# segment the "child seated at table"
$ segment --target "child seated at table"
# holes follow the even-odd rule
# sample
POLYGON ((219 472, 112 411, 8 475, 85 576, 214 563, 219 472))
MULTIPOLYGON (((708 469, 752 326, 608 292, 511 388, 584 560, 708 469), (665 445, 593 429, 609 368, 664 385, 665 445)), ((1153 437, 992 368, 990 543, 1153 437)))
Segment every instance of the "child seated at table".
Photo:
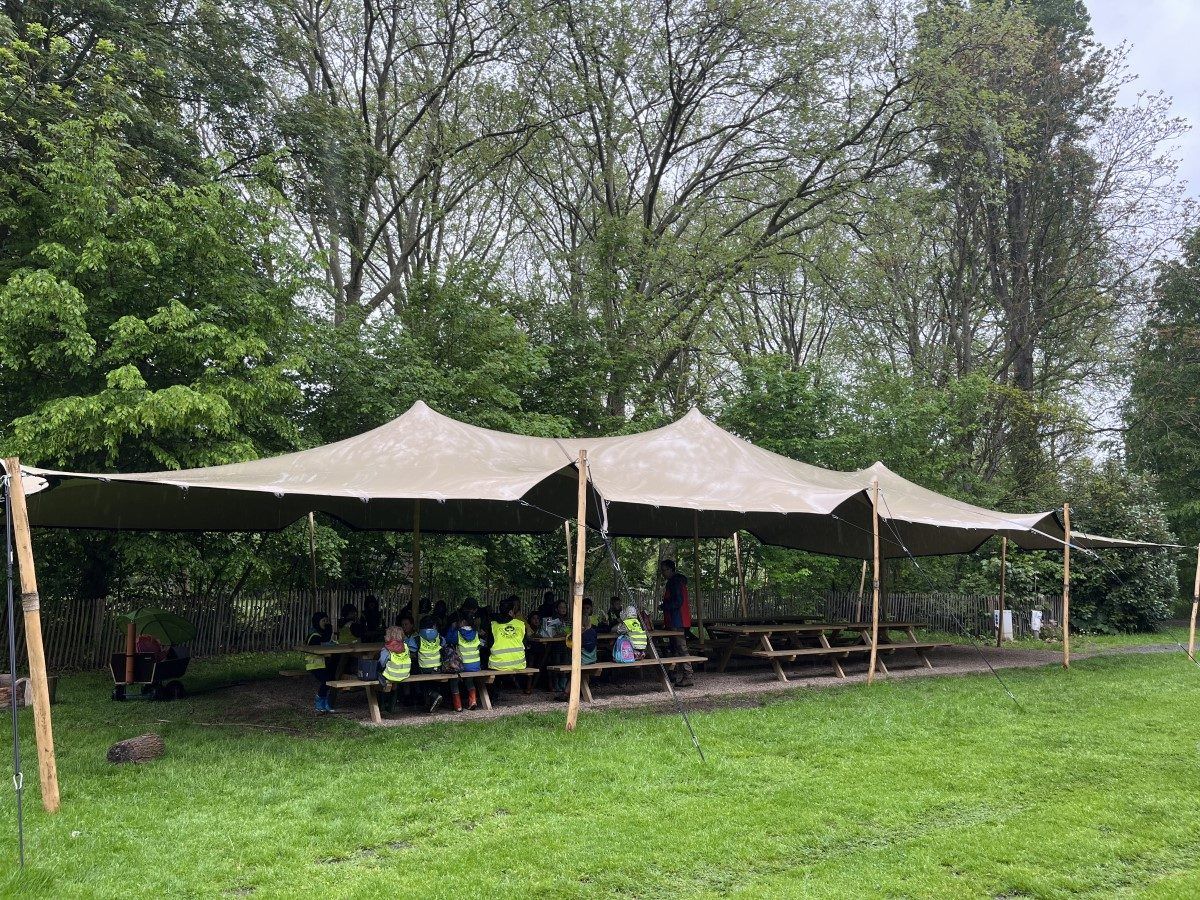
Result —
POLYGON ((626 606, 622 612, 621 622, 616 627, 616 633, 628 635, 634 651, 635 659, 643 659, 648 645, 648 638, 647 633, 635 606, 631 604, 626 606))
POLYGON ((584 597, 582 601, 582 617, 584 625, 588 627, 595 627, 596 621, 593 612, 593 603, 592 599, 588 597, 584 597))
POLYGON ((379 655, 380 679, 381 688, 385 695, 385 710, 390 713, 394 712, 397 698, 400 692, 399 684, 408 679, 411 672, 411 659, 409 647, 405 640, 405 632, 397 626, 388 627, 385 633, 385 645, 379 655))
MULTIPOLYGON (((479 634, 472 619, 462 615, 456 625, 446 635, 446 643, 457 652, 462 672, 481 672, 481 642, 479 634)), ((473 710, 477 708, 477 693, 474 679, 467 679, 466 709, 473 710)), ((450 682, 453 705, 456 712, 461 712, 463 708, 460 680, 450 682)))
MULTIPOLYGON (((596 628, 584 618, 581 639, 581 665, 587 665, 597 662, 598 656, 598 641, 596 628)), ((572 631, 568 630, 565 645, 567 649, 566 660, 569 664, 571 657, 571 648, 573 647, 574 635, 572 631)), ((569 676, 563 675, 563 688, 555 699, 561 701, 569 699, 565 689, 569 683, 569 676)))
POLYGON ((617 595, 610 598, 609 606, 604 621, 604 630, 611 631, 615 629, 622 619, 622 608, 620 599, 617 595))
POLYGON ((361 626, 357 607, 353 604, 347 603, 341 609, 341 614, 338 620, 338 627, 337 640, 339 644, 350 644, 358 642, 361 626))
MULTIPOLYGON (((567 633, 569 620, 566 600, 560 600, 555 603, 553 615, 543 619, 542 626, 539 635, 543 637, 561 637, 567 633)), ((551 646, 548 657, 553 664, 560 665, 569 661, 563 645, 556 644, 551 646)), ((567 677, 565 673, 553 673, 551 687, 561 695, 566 689, 567 677)))
MULTIPOLYGON (((312 674, 318 685, 315 707, 317 712, 333 712, 329 700, 329 688, 328 684, 331 674, 328 658, 322 655, 307 653, 305 657, 305 669, 312 674)), ((311 627, 309 635, 305 642, 306 646, 321 646, 333 644, 333 631, 328 614, 324 611, 315 611, 311 618, 311 627)))
MULTIPOLYGON (((421 618, 417 646, 417 654, 418 672, 423 674, 440 672, 442 664, 442 651, 446 643, 437 630, 434 618, 430 615, 426 615, 421 618)), ((430 682, 424 694, 429 713, 436 711, 444 700, 440 683, 430 682)))

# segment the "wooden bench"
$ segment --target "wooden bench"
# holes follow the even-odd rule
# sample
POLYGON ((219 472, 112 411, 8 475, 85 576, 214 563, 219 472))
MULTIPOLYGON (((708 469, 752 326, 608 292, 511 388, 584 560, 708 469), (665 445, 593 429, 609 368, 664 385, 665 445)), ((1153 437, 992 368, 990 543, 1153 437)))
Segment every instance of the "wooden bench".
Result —
MULTIPOLYGON (((475 680, 477 684, 482 705, 485 710, 493 709, 487 685, 493 683, 497 675, 528 675, 537 673, 537 669, 525 668, 521 669, 503 670, 487 669, 471 672, 449 673, 413 673, 403 681, 396 683, 397 687, 414 683, 447 682, 458 680, 475 680)), ((377 725, 383 722, 379 708, 377 692, 380 687, 379 681, 354 678, 344 678, 327 681, 328 687, 340 690, 362 688, 366 691, 368 705, 372 721, 377 725)))
MULTIPOLYGON (((611 661, 600 661, 581 666, 581 693, 585 701, 592 702, 593 698, 590 689, 590 677, 592 673, 612 669, 631 669, 662 665, 663 669, 684 663, 707 663, 707 657, 691 655, 682 656, 653 658, 652 656, 626 663, 611 661)), ((569 673, 571 669, 570 664, 547 666, 548 672, 569 673)), ((664 688, 668 690, 668 683, 665 671, 660 669, 659 676, 664 688)))

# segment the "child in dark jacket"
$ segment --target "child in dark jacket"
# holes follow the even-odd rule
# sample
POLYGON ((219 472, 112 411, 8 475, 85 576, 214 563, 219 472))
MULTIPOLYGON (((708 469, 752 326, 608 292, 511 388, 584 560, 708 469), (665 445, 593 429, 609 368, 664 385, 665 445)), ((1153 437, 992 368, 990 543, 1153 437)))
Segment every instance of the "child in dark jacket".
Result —
MULTIPOLYGON (((305 655, 305 669, 311 673, 318 685, 315 707, 317 712, 333 712, 329 700, 329 690, 328 682, 331 677, 330 658, 322 655, 309 653, 305 655)), ((310 633, 305 643, 309 646, 324 646, 333 644, 333 632, 328 613, 324 611, 317 611, 312 614, 310 633)))

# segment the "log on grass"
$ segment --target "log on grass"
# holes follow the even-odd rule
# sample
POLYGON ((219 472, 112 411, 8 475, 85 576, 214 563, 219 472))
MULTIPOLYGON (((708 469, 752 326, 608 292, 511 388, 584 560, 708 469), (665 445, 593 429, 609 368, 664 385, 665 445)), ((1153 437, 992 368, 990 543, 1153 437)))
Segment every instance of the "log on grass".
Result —
POLYGON ((107 758, 110 763, 143 762, 161 757, 166 749, 163 740, 158 734, 151 733, 118 742, 110 747, 107 753, 107 758))

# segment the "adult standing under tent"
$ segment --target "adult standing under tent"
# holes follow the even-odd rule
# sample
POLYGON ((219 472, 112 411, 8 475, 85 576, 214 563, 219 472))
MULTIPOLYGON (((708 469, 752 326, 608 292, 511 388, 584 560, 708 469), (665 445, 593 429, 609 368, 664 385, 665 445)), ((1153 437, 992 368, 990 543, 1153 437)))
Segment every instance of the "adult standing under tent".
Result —
MULTIPOLYGON (((664 627, 668 629, 677 629, 685 631, 691 627, 691 616, 687 577, 677 571, 676 562, 671 559, 664 559, 660 565, 661 574, 664 579, 664 589, 662 599, 662 608, 664 616, 664 627)), ((678 687, 693 686, 693 669, 691 663, 682 663, 673 678, 674 684, 678 687)), ((667 638, 670 654, 676 656, 686 656, 688 652, 685 636, 680 635, 667 638)))

